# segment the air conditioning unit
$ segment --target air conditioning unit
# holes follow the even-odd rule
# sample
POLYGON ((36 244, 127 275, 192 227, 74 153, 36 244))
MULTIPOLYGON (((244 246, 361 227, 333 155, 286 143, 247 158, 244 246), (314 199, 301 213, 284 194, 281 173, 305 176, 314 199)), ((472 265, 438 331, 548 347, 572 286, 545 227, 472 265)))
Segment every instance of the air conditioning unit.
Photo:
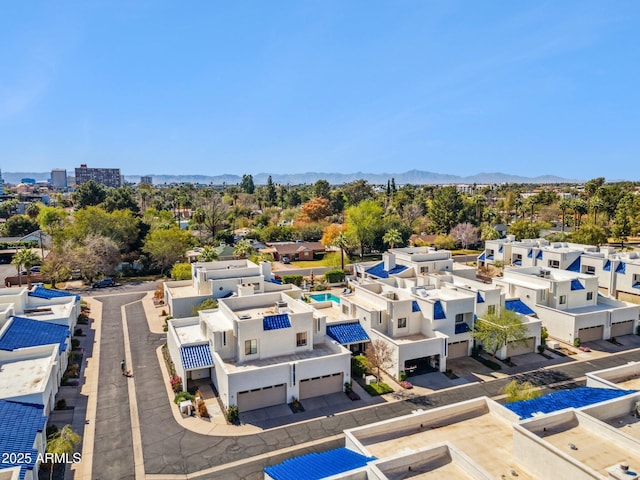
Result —
POLYGON ((249 319, 251 319, 251 315, 249 314, 240 314, 238 318, 242 320, 249 319))

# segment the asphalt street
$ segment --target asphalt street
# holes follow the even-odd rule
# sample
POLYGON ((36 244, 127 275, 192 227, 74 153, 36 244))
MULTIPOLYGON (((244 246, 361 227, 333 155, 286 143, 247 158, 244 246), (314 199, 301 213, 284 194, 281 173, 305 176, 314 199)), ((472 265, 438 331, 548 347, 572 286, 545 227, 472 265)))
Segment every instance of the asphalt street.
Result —
MULTIPOLYGON (((346 429, 406 414, 419 408, 428 409, 481 396, 496 397, 510 378, 469 385, 420 397, 413 397, 399 402, 387 403, 360 410, 272 429, 255 435, 232 437, 205 436, 183 429, 174 419, 164 386, 165 379, 158 364, 156 348, 166 342, 164 336, 149 332, 141 302, 126 306, 127 319, 133 362, 134 379, 125 379, 120 373, 119 364, 124 352, 120 307, 142 298, 141 294, 127 294, 99 297, 103 304, 102 338, 94 462, 94 479, 133 478, 133 458, 131 450, 131 430, 126 382, 135 381, 143 447, 145 474, 186 475, 213 467, 222 467, 213 475, 198 477, 235 480, 263 478, 263 468, 295 455, 343 446, 343 441, 334 439, 294 453, 279 454, 278 450, 341 434, 346 429), (242 465, 224 469, 224 464, 245 460, 242 465), (256 459, 250 459, 262 454, 270 454, 256 459)), ((546 370, 537 370, 517 375, 522 379, 528 379, 541 386, 551 385, 555 388, 565 388, 576 384, 584 384, 584 380, 573 382, 574 377, 580 379, 587 372, 623 364, 631 360, 640 361, 640 349, 587 362, 571 362, 546 370)), ((147 284, 147 290, 153 289, 153 284, 147 284)))

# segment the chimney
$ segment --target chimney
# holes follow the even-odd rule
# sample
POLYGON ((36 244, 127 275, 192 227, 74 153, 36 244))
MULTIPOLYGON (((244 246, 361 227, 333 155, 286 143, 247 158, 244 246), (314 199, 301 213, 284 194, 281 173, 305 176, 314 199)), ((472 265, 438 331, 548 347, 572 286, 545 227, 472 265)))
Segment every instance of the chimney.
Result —
POLYGON ((395 255, 391 253, 383 253, 384 268, 386 271, 390 271, 392 269, 396 266, 395 261, 395 255))

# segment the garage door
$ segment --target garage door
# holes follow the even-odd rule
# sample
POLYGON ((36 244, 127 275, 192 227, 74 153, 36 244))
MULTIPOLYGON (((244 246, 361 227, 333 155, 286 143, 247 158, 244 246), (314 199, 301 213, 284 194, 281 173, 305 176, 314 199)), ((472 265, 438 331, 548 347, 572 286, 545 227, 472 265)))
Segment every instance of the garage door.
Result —
POLYGON ((624 335, 633 334, 633 320, 623 322, 613 323, 611 329, 611 336, 619 336, 624 335))
POLYGON ((468 340, 464 341, 456 342, 448 344, 448 353, 447 358, 450 359, 458 358, 468 356, 468 340))
POLYGON ((509 342, 507 346, 507 357, 513 356, 522 355, 522 354, 534 352, 535 346, 535 337, 530 337, 524 342, 509 342))
POLYGON ((286 403, 286 384, 281 384, 275 386, 252 390, 238 393, 238 408, 239 412, 244 412, 257 409, 286 403))
POLYGON ((582 343, 591 341, 600 340, 603 338, 603 325, 593 327, 580 329, 578 331, 578 337, 582 343))
POLYGON ((343 392, 343 373, 334 373, 336 374, 302 380, 300 383, 299 390, 300 399, 310 398, 322 395, 339 392, 343 392))

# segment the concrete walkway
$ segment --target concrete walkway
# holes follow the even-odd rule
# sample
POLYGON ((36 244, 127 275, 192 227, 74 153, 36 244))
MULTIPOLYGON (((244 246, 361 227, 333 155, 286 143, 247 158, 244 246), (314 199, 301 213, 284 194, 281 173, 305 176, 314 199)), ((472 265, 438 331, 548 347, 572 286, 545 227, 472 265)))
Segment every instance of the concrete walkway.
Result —
MULTIPOLYGON (((261 479, 263 468, 296 455, 343 446, 342 430, 410 413, 418 409, 427 409, 481 396, 498 397, 503 386, 511 380, 507 376, 433 391, 421 396, 419 389, 398 392, 382 403, 353 410, 332 412, 330 403, 319 406, 324 416, 311 419, 291 414, 288 418, 296 421, 282 426, 284 417, 277 422, 237 426, 226 425, 221 416, 215 417, 210 421, 180 415, 177 408, 171 401, 173 395, 168 386, 168 375, 158 351, 165 342, 165 333, 157 333, 159 324, 157 309, 147 300, 148 294, 125 294, 100 297, 103 304, 102 336, 97 410, 92 475, 77 478, 113 478, 184 479, 188 478, 243 479, 261 479), (133 378, 122 377, 118 363, 129 348, 133 378), (123 317, 127 325, 123 329, 123 317)), ((586 372, 640 360, 640 350, 636 349, 599 358, 573 361, 552 367, 516 372, 519 379, 526 379, 549 389, 565 388, 583 383, 586 372)), ((93 423, 88 407, 88 421, 93 423)))

